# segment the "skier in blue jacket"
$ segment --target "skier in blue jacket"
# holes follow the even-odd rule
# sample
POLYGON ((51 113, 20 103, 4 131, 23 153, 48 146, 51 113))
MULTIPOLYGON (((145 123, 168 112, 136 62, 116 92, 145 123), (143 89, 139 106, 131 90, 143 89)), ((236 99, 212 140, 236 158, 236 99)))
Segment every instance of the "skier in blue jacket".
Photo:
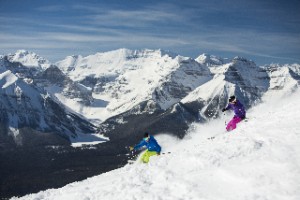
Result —
POLYGON ((153 136, 146 132, 144 135, 143 139, 140 143, 133 147, 130 147, 130 150, 137 150, 145 146, 147 147, 147 149, 143 154, 141 158, 141 161, 145 163, 148 163, 151 156, 158 155, 160 155, 161 149, 161 147, 157 142, 153 136))
POLYGON ((223 112, 227 110, 233 110, 235 115, 234 116, 231 120, 227 125, 226 130, 229 131, 230 131, 236 128, 237 123, 241 122, 246 116, 246 112, 243 105, 241 104, 239 100, 237 100, 235 96, 231 96, 229 99, 229 103, 226 108, 222 109, 222 113, 223 112))

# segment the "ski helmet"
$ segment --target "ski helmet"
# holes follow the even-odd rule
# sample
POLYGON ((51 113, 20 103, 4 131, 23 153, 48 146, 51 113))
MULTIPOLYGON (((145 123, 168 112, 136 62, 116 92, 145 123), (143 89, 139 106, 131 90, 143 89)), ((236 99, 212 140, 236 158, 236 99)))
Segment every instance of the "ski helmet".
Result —
POLYGON ((233 102, 236 98, 235 96, 232 96, 229 98, 229 102, 233 102))
POLYGON ((144 133, 144 138, 148 138, 149 137, 149 133, 147 132, 144 133))

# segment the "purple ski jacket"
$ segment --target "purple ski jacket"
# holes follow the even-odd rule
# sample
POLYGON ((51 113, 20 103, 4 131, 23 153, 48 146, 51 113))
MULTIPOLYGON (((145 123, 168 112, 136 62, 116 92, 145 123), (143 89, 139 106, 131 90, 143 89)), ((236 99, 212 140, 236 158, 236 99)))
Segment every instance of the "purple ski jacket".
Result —
POLYGON ((235 114, 235 117, 240 117, 238 118, 244 119, 246 116, 246 112, 243 105, 242 105, 237 99, 235 104, 233 104, 229 103, 225 109, 226 110, 233 110, 235 114))

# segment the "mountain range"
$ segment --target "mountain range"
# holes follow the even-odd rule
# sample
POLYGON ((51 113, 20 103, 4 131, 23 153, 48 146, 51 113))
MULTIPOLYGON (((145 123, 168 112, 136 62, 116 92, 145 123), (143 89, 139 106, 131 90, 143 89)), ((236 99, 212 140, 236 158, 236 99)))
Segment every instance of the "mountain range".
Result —
POLYGON ((61 138, 71 141, 83 134, 98 133, 113 140, 124 139, 135 142, 143 132, 148 131, 155 134, 162 133, 172 134, 182 138, 191 123, 196 122, 204 122, 221 116, 220 110, 226 106, 228 97, 234 94, 248 108, 262 101, 262 96, 285 95, 299 86, 300 78, 300 64, 280 65, 272 64, 265 66, 257 66, 253 61, 239 57, 230 59, 204 54, 195 59, 184 57, 164 50, 136 50, 120 49, 114 51, 98 53, 84 57, 79 55, 67 57, 63 60, 52 63, 32 52, 20 50, 13 54, 4 55, 0 56, 0 75, 1 97, 0 106, 1 110, 0 123, 2 141, 12 142, 11 137, 19 145, 24 144, 21 138, 30 136, 29 132, 40 133, 46 133, 60 140, 61 138))

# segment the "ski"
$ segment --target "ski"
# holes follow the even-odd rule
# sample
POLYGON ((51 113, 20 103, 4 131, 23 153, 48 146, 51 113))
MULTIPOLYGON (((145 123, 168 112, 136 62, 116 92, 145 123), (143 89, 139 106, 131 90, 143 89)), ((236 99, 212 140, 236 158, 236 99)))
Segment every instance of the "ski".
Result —
POLYGON ((164 152, 159 155, 162 155, 171 154, 171 152, 164 152))

